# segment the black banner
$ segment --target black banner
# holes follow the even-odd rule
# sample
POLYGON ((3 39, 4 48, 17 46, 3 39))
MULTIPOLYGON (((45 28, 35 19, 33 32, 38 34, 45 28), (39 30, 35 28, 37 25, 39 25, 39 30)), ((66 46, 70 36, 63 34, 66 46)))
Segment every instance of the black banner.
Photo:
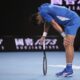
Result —
MULTIPOLYGON (((39 39, 38 41, 39 37, 26 37, 28 38, 24 37, 26 38, 18 37, 2 37, 4 38, 0 38, 0 51, 39 51, 43 50, 42 45, 39 41, 39 39)), ((62 43, 62 39, 58 38, 60 37, 55 37, 54 36, 50 37, 47 37, 45 42, 46 46, 46 50, 51 51, 59 51, 64 50, 63 44, 62 43)))
MULTIPOLYGON (((4 37, 0 38, 0 51, 4 51, 2 52, 7 51, 42 51, 43 50, 42 45, 39 41, 39 39, 38 41, 39 37, 24 37, 26 38, 20 37, 11 37, 7 36, 9 37, 4 37)), ((45 43, 46 47, 46 50, 49 51, 64 51, 63 41, 62 37, 56 36, 48 36, 46 39, 45 43)), ((77 49, 75 46, 75 50, 77 51, 80 50, 80 46, 77 46, 77 49)))

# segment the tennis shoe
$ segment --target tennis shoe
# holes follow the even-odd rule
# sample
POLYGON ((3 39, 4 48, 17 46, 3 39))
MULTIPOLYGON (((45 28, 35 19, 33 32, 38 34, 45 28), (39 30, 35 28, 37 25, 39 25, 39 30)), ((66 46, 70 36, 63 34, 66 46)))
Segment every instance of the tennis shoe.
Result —
POLYGON ((61 76, 66 77, 71 77, 73 73, 73 72, 72 68, 71 70, 67 70, 66 67, 63 71, 56 74, 57 77, 61 76))

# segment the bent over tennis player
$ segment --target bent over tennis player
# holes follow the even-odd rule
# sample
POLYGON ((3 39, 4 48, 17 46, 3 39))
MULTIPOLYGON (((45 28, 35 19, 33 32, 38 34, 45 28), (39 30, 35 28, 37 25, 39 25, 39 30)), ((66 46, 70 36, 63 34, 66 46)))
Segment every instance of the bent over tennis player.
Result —
POLYGON ((72 64, 74 56, 74 42, 78 28, 80 27, 80 16, 79 18, 78 14, 71 10, 63 6, 55 5, 53 5, 49 3, 46 3, 42 4, 42 5, 38 7, 38 12, 36 14, 36 19, 38 24, 44 23, 44 30, 43 34, 39 40, 42 41, 44 40, 47 35, 49 27, 49 25, 53 25, 51 26, 60 33, 63 38, 63 44, 65 48, 66 54, 66 67, 60 72, 56 73, 57 76, 65 76, 63 77, 71 76, 73 73, 72 64), (64 31, 62 27, 62 25, 64 27, 64 31))

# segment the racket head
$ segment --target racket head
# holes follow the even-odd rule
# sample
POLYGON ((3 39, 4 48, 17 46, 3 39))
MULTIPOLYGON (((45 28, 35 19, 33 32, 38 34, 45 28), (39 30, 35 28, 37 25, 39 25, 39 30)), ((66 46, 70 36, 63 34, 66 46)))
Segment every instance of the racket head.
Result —
POLYGON ((47 58, 45 57, 43 57, 43 73, 45 77, 47 73, 47 58))

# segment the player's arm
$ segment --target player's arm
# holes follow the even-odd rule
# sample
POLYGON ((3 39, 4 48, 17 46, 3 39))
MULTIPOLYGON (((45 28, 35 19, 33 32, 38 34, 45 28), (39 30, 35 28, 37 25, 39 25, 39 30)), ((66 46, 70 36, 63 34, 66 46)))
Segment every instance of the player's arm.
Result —
POLYGON ((44 28, 43 33, 40 39, 39 40, 42 44, 43 42, 43 41, 46 37, 47 36, 50 25, 51 24, 49 24, 45 22, 44 24, 44 28))
POLYGON ((62 37, 65 37, 66 36, 62 28, 55 20, 51 20, 51 24, 53 27, 55 29, 60 33, 62 37))
POLYGON ((51 24, 49 24, 45 22, 44 23, 44 28, 42 36, 44 38, 47 36, 50 25, 51 24))
POLYGON ((46 22, 50 23, 53 27, 54 28, 60 33, 62 37, 65 37, 65 32, 64 34, 63 30, 60 25, 56 22, 52 16, 48 14, 49 13, 44 10, 40 10, 39 14, 41 15, 46 22))
POLYGON ((59 33, 63 32, 63 30, 59 24, 54 20, 53 21, 52 19, 51 24, 55 30, 56 29, 59 33))
POLYGON ((48 15, 46 12, 42 12, 41 14, 45 21, 51 24, 53 27, 55 29, 60 33, 62 37, 65 37, 66 36, 63 30, 59 24, 54 20, 52 16, 48 15))

